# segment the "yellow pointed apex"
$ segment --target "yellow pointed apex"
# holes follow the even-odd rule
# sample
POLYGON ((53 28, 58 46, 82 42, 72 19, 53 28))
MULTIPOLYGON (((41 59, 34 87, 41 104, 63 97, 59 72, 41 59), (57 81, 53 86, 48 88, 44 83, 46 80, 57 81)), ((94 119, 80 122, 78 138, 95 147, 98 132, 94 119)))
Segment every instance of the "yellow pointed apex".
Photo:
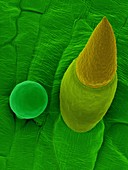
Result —
MULTIPOLYGON (((108 31, 110 31, 111 30, 113 32, 113 30, 111 25, 105 15, 99 24, 97 26, 96 28, 99 26, 102 27, 103 29, 105 29, 105 27, 108 28, 108 31)), ((115 34, 113 33, 113 34, 115 34)), ((108 33, 109 33, 109 32, 108 33)))
POLYGON ((102 20, 102 21, 106 21, 109 22, 106 16, 104 16, 102 20))
POLYGON ((97 25, 88 41, 85 47, 78 57, 76 61, 76 73, 79 79, 83 84, 94 88, 98 88, 106 85, 112 80, 116 72, 117 66, 117 56, 116 58, 117 53, 116 46, 116 42, 113 30, 111 25, 105 16, 98 25, 97 25))

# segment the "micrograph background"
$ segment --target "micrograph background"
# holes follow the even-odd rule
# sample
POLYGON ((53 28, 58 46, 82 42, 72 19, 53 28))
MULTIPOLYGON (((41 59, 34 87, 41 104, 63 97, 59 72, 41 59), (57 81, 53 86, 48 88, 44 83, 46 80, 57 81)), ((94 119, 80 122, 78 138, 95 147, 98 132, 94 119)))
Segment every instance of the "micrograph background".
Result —
POLYGON ((0 0, 0 170, 128 170, 128 1, 124 0, 35 0, 0 0), (118 85, 115 97, 112 104, 104 118, 91 131, 84 133, 77 133, 68 128, 64 122, 60 114, 60 104, 59 97, 61 80, 66 70, 70 64, 79 54, 84 47, 94 29, 104 16, 107 17, 113 28, 116 38, 117 43, 118 77, 118 85), (10 108, 9 103, 9 97, 15 85, 26 80, 31 80, 40 83, 47 91, 49 100, 47 108, 41 115, 34 119, 26 120, 21 120, 17 118, 10 108))

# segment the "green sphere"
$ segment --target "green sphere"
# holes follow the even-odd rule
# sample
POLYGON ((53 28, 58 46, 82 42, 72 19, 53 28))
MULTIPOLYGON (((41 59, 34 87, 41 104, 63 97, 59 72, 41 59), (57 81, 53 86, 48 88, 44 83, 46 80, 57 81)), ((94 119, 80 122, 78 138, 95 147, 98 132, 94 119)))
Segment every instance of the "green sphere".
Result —
POLYGON ((40 115, 45 109, 48 103, 48 96, 46 91, 43 86, 42 87, 39 83, 32 81, 25 81, 16 85, 11 93, 9 100, 10 106, 13 112, 15 113, 18 118, 23 119, 31 119, 36 117, 40 115))

